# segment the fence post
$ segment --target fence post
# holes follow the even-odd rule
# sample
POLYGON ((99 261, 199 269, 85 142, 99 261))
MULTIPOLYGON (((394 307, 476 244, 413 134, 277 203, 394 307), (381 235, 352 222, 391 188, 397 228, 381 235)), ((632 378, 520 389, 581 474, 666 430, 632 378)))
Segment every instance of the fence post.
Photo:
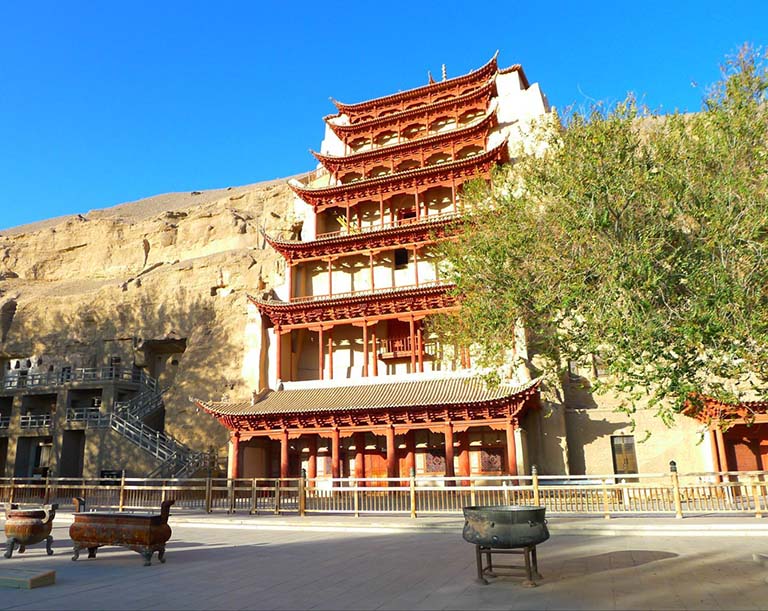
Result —
POLYGON ((298 511, 300 517, 304 517, 306 510, 306 470, 302 469, 301 472, 301 477, 299 478, 298 491, 299 496, 298 503, 298 511))
POLYGON ((205 509, 206 513, 212 513, 212 479, 210 475, 206 479, 205 504, 205 509))
POLYGON ((475 486, 474 481, 472 478, 470 481, 470 505, 472 506, 476 506, 476 501, 475 486))
POLYGON ((228 486, 229 506, 228 513, 230 514, 235 512, 235 480, 228 478, 227 483, 228 481, 228 486))
POLYGON ((611 519, 610 510, 610 502, 608 490, 607 483, 606 479, 602 479, 603 500, 604 504, 604 519, 611 519))
POLYGON ((48 504, 50 499, 50 478, 48 473, 46 473, 45 485, 43 501, 43 504, 48 504))
POLYGON ((673 497, 675 509, 675 517, 679 519, 683 518, 681 498, 680 492, 679 479, 676 462, 673 460, 669 463, 673 492, 673 497))
POLYGON ((14 481, 12 477, 10 481, 9 499, 9 503, 13 504, 14 498, 14 481))
POLYGON ((752 479, 752 491, 753 499, 755 506, 755 518, 762 518, 762 511, 760 503, 759 484, 759 479, 756 475, 752 479))
POLYGON ((533 501, 534 505, 538 506, 540 505, 539 484, 537 469, 536 465, 532 465, 531 470, 532 477, 533 495, 533 501))
POLYGON ((251 515, 257 514, 257 479, 253 477, 252 483, 251 506, 249 513, 251 515))
POLYGON ((281 496, 281 488, 280 486, 281 480, 277 479, 275 483, 275 492, 274 499, 275 497, 274 514, 278 516, 280 512, 281 496))
POLYGON ((124 509, 125 495, 125 471, 123 470, 121 477, 119 496, 119 510, 121 513, 124 509))
POLYGON ((359 517, 359 484, 356 478, 353 479, 354 493, 353 497, 354 505, 354 513, 355 517, 359 517))
POLYGON ((502 483, 504 489, 504 493, 505 505, 510 505, 510 495, 509 488, 510 480, 509 480, 504 479, 502 483))
POLYGON ((415 476, 415 469, 411 467, 409 476, 410 498, 410 512, 411 518, 415 519, 417 516, 416 499, 415 476))

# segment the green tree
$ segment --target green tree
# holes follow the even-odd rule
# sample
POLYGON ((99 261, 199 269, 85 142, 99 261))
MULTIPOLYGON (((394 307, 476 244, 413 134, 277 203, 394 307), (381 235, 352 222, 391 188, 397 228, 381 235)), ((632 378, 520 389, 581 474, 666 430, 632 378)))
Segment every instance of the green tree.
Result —
POLYGON ((574 113, 561 129, 542 131, 545 153, 521 156, 514 164, 501 168, 488 183, 476 181, 464 191, 468 214, 461 237, 444 245, 448 273, 463 301, 462 316, 437 323, 459 341, 480 345, 483 366, 500 366, 514 346, 514 322, 522 320, 529 334, 529 349, 541 356, 543 373, 558 375, 565 362, 597 354, 607 375, 600 379, 594 389, 622 391, 629 412, 642 400, 653 406, 666 422, 689 398, 702 394, 728 401, 738 400, 746 389, 761 392, 768 377, 768 260, 768 73, 764 55, 746 45, 722 67, 722 78, 707 95, 700 113, 657 116, 638 106, 632 97, 609 109, 600 104, 583 113, 574 113))

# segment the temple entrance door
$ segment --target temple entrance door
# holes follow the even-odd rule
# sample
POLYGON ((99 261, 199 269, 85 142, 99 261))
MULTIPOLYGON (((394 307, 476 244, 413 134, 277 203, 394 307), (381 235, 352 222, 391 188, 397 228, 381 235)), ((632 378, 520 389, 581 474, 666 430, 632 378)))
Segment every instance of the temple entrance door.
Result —
MULTIPOLYGON (((375 450, 367 450, 365 457, 365 470, 366 478, 387 478, 387 464, 385 455, 375 450)), ((389 484, 385 481, 380 482, 368 482, 366 486, 386 486, 389 484)))
POLYGON ((762 463, 759 444, 756 440, 743 439, 741 440, 726 440, 726 456, 729 470, 738 471, 751 471, 762 470, 762 463))
POLYGON ((724 435, 727 469, 733 471, 746 471, 765 470, 768 466, 768 425, 760 423, 748 427, 740 424, 727 431, 724 435))
POLYGON ((289 477, 293 478, 301 476, 301 456, 297 451, 291 450, 289 453, 289 477))

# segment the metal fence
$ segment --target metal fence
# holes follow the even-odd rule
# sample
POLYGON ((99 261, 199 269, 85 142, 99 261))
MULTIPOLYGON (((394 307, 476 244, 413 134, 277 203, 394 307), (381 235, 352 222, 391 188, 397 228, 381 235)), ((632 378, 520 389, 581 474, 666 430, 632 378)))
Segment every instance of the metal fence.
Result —
POLYGON ((131 510, 158 508, 163 500, 174 499, 176 512, 182 510, 232 513, 238 511, 257 513, 337 514, 444 515, 460 515, 463 507, 475 505, 544 505, 550 514, 569 515, 602 515, 606 517, 635 514, 684 516, 705 513, 722 513, 760 516, 768 510, 768 471, 704 473, 672 473, 595 476, 541 476, 537 475, 510 477, 432 477, 341 479, 318 478, 262 479, 195 478, 191 479, 80 479, 72 478, 0 479, 0 502, 39 504, 57 502, 61 507, 71 506, 73 497, 84 497, 89 507, 131 510))

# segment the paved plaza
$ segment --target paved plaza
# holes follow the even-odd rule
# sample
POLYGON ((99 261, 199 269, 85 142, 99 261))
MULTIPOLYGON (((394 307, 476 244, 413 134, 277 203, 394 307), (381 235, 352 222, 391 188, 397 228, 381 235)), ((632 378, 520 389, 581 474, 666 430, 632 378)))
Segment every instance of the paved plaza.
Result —
POLYGON ((543 577, 538 588, 522 588, 519 578, 498 579, 486 587, 475 582, 474 548, 462 540, 459 529, 377 529, 368 522, 345 517, 335 521, 342 527, 301 530, 290 524, 281 529, 260 530, 221 519, 201 525, 172 519, 174 533, 167 550, 167 563, 144 567, 140 555, 118 548, 101 548, 96 559, 70 560, 67 516, 59 516, 54 531, 56 555, 47 558, 41 545, 32 546, 23 556, 1 561, 3 566, 57 570, 57 584, 33 590, 0 589, 1 609, 539 609, 765 609, 768 605, 768 570, 753 562, 752 553, 768 552, 768 536, 604 536, 556 534, 539 548, 539 566, 543 577), (365 526, 369 528, 344 529, 343 524, 365 526))

